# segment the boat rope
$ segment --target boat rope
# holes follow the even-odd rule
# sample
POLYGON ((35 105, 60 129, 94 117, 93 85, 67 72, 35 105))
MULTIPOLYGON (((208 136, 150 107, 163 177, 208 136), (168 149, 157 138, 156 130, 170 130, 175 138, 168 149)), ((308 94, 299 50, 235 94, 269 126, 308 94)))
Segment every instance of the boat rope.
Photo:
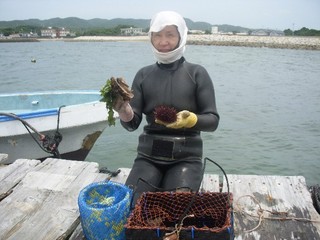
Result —
POLYGON ((262 208, 261 204, 259 202, 254 196, 250 195, 243 195, 237 199, 236 204, 234 211, 236 213, 247 215, 254 218, 258 218, 259 220, 257 226, 249 230, 245 230, 246 233, 252 232, 258 229, 261 225, 264 219, 265 220, 288 221, 298 221, 305 222, 320 223, 320 221, 307 218, 301 218, 291 215, 290 217, 289 212, 285 211, 273 211, 266 209, 262 208), (253 214, 245 211, 244 209, 245 208, 240 205, 239 201, 244 198, 248 198, 251 199, 258 208, 256 214, 253 214))
POLYGON ((13 113, 4 113, 0 112, 0 116, 5 116, 13 118, 20 121, 24 126, 26 126, 36 133, 36 134, 41 135, 41 133, 40 133, 27 122, 23 119, 13 113))
POLYGON ((50 153, 56 158, 61 158, 58 148, 59 145, 62 140, 62 135, 59 131, 60 122, 60 118, 61 108, 66 106, 64 105, 59 107, 58 112, 57 125, 56 130, 53 136, 48 135, 44 135, 44 137, 39 139, 42 143, 42 146, 50 153))
POLYGON ((17 115, 13 113, 6 113, 0 112, 0 116, 6 116, 12 118, 21 122, 24 126, 28 132, 29 134, 36 143, 43 151, 53 155, 54 157, 59 158, 60 158, 60 154, 58 148, 59 145, 62 140, 62 136, 60 132, 59 133, 60 117, 61 108, 65 106, 64 105, 60 107, 59 108, 58 113, 57 126, 56 130, 53 136, 47 135, 42 134, 26 121, 17 115), (38 136, 39 140, 39 142, 36 138, 33 133, 34 133, 38 136), (42 145, 40 143, 41 141, 42 145))

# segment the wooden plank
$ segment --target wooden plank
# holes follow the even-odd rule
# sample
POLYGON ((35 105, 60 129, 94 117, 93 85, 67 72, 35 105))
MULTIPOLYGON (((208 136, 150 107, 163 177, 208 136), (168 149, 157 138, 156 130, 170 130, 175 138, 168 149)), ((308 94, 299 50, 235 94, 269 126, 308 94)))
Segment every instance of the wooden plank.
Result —
POLYGON ((29 188, 42 189, 47 189, 51 191, 65 191, 74 180, 75 180, 76 176, 72 175, 60 174, 49 173, 43 172, 31 172, 26 175, 22 181, 22 185, 23 184, 29 188))
MULTIPOLYGON (((24 223, 16 233, 12 239, 23 239, 24 236, 29 236, 25 239, 67 239, 69 235, 73 232, 80 223, 79 210, 77 202, 79 193, 82 188, 95 181, 101 181, 106 178, 105 174, 93 173, 90 176, 92 179, 84 184, 83 183, 79 184, 75 181, 71 184, 69 188, 62 192, 51 192, 50 196, 43 203, 41 207, 41 211, 37 211, 32 215, 24 223)), ((85 177, 89 176, 85 175, 81 177, 85 177)))
POLYGON ((119 168, 120 172, 115 176, 110 179, 112 181, 117 182, 123 184, 124 184, 131 170, 130 168, 119 168))
POLYGON ((208 192, 206 191, 215 192, 220 192, 219 183, 219 175, 208 174, 204 174, 202 183, 200 189, 200 191, 208 192))
MULTIPOLYGON (((34 169, 37 165, 41 163, 39 160, 17 159, 19 160, 17 160, 11 164, 0 168, 0 195, 5 196, 3 195, 9 194, 9 193, 13 187, 17 185, 26 174, 34 169)), ((0 198, 1 200, 3 197, 0 198)))
MULTIPOLYGON (((300 176, 267 176, 245 175, 228 175, 230 186, 230 192, 232 192, 234 200, 234 205, 235 239, 238 240, 246 239, 251 240, 257 239, 264 240, 275 239, 273 240, 294 239, 320 239, 320 217, 314 208, 312 202, 304 177, 300 176), (316 222, 309 222, 311 220, 316 222)), ((223 186, 223 191, 227 191, 225 180, 223 186)))
POLYGON ((36 167, 35 171, 50 173, 64 174, 71 175, 79 175, 80 172, 86 170, 84 171, 98 172, 99 170, 99 164, 94 162, 77 161, 60 159, 52 158, 47 158, 46 160, 42 162, 42 164, 36 167))
POLYGON ((79 211, 77 202, 79 193, 85 186, 95 181, 101 181, 106 179, 107 175, 98 173, 99 169, 98 164, 94 163, 55 159, 48 159, 37 166, 35 171, 29 172, 23 180, 16 187, 11 195, 0 202, 0 213, 2 218, 0 228, 0 239, 67 239, 79 224, 79 211))
MULTIPOLYGON (((7 239, 16 232, 20 230, 19 229, 24 223, 28 221, 29 216, 37 212, 41 207, 44 201, 46 201, 50 196, 51 191, 45 190, 39 190, 35 189, 21 188, 21 189, 13 191, 12 194, 0 202, 1 223, 0 226, 0 239, 7 239)), ((24 239, 29 239, 27 238, 21 238, 24 239)))

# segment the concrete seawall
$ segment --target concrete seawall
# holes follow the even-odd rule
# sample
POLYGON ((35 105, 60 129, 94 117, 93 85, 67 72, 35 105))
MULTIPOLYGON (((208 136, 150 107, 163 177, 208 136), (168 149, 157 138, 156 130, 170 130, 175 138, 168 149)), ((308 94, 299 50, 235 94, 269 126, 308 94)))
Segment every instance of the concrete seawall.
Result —
POLYGON ((320 37, 296 37, 292 36, 288 37, 282 36, 248 36, 226 35, 188 35, 188 44, 212 45, 225 46, 234 46, 257 47, 280 48, 297 49, 320 50, 320 37))
MULTIPOLYGON (((226 35, 188 35, 188 40, 187 44, 194 45, 206 45, 229 46, 259 47, 277 48, 298 49, 316 50, 320 50, 320 37, 306 37, 284 36, 248 36, 226 35)), ((148 41, 148 36, 81 36, 68 41, 148 41)))

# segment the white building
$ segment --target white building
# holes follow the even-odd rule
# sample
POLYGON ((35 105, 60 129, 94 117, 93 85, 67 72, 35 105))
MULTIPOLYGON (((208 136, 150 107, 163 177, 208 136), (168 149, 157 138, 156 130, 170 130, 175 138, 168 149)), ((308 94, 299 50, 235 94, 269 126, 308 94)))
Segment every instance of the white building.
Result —
POLYGON ((194 34, 205 34, 205 31, 201 30, 189 30, 189 33, 194 34))
POLYGON ((132 27, 128 28, 124 28, 120 29, 121 33, 121 35, 125 35, 129 36, 136 35, 143 35, 143 33, 142 28, 135 28, 132 27))
POLYGON ((71 36, 75 36, 75 34, 70 32, 71 31, 64 29, 66 28, 55 29, 50 27, 46 29, 41 29, 41 37, 52 38, 57 38, 71 36))
POLYGON ((46 29, 41 29, 41 37, 46 37, 53 38, 57 37, 57 33, 56 30, 50 27, 46 29))
POLYGON ((218 34, 219 33, 218 30, 218 26, 212 26, 211 31, 212 34, 218 34))
POLYGON ((62 28, 57 31, 57 35, 60 37, 65 37, 70 36, 70 31, 65 29, 66 28, 62 28))

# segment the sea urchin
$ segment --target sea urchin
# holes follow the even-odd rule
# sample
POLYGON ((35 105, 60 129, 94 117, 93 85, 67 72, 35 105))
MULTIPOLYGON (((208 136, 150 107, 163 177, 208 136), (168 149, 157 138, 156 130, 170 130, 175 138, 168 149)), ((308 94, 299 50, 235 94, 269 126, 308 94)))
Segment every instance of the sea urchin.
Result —
POLYGON ((177 111, 175 108, 167 106, 161 105, 157 107, 156 106, 154 113, 155 119, 159 120, 165 123, 172 123, 176 121, 177 119, 177 111))

